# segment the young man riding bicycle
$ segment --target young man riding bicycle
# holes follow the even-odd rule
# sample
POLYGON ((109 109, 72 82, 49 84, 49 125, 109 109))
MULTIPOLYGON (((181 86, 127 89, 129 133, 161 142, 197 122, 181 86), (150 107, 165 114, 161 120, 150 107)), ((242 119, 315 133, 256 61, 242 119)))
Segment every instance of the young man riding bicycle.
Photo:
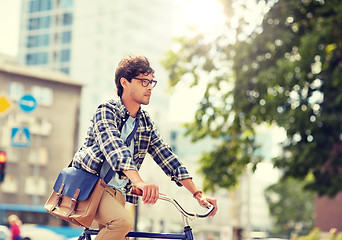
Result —
POLYGON ((73 166, 94 173, 100 172, 100 177, 110 179, 102 197, 94 221, 98 223, 100 231, 95 240, 124 239, 126 235, 133 227, 133 218, 124 206, 126 201, 134 204, 138 203, 138 197, 130 193, 131 186, 135 186, 143 191, 142 201, 147 204, 153 204, 157 201, 159 194, 159 189, 157 185, 143 181, 138 172, 147 152, 151 155, 154 160, 171 179, 179 185, 184 187, 198 200, 199 204, 208 206, 210 203, 216 207, 211 216, 216 214, 217 206, 216 199, 204 196, 194 183, 186 168, 162 139, 148 113, 141 109, 141 105, 149 104, 152 91, 157 82, 154 78, 154 71, 150 66, 148 59, 142 56, 127 56, 120 61, 115 73, 115 81, 120 101, 111 100, 100 105, 93 116, 84 144, 76 153, 73 159, 73 166))

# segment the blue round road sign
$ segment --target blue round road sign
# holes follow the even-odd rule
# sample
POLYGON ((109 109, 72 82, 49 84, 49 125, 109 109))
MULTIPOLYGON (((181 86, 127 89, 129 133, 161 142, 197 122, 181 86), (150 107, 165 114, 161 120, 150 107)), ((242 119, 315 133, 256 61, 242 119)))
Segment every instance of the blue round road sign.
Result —
POLYGON ((35 99, 32 95, 28 94, 26 94, 20 99, 19 104, 20 108, 25 112, 30 112, 34 110, 37 106, 37 103, 35 99))

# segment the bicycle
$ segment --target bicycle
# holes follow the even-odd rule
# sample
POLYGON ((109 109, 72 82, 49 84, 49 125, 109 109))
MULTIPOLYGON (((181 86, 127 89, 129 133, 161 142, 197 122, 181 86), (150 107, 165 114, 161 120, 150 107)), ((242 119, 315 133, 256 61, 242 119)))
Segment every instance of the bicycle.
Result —
MULTIPOLYGON (((141 238, 167 239, 174 239, 191 240, 195 239, 193 237, 192 228, 190 227, 189 220, 192 220, 200 218, 207 218, 214 210, 215 208, 212 204, 204 214, 199 214, 188 212, 173 198, 163 194, 159 194, 159 199, 172 203, 176 209, 180 212, 182 217, 184 226, 184 230, 183 234, 162 233, 142 232, 136 232, 132 231, 127 234, 126 237, 141 238)), ((83 233, 77 240, 91 240, 91 235, 97 235, 100 230, 94 229, 85 228, 83 233)), ((138 189, 134 189, 131 191, 138 195, 142 196, 142 191, 138 189)))

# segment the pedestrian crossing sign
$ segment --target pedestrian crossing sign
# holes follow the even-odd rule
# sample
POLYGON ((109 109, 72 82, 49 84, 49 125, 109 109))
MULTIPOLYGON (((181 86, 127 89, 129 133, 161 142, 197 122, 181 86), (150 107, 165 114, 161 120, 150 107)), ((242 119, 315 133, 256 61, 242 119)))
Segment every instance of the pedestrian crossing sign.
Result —
POLYGON ((26 148, 30 146, 30 132, 28 128, 26 127, 18 127, 16 128, 12 128, 11 135, 11 145, 14 147, 22 147, 26 148))

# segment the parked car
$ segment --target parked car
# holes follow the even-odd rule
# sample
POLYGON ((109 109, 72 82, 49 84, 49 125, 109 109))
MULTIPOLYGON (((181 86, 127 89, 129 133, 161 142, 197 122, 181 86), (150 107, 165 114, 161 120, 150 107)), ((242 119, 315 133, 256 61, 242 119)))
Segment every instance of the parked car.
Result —
POLYGON ((0 226, 0 240, 10 240, 10 232, 7 226, 1 225, 0 226))
POLYGON ((64 236, 56 233, 50 230, 42 228, 40 228, 33 224, 23 224, 21 228, 21 236, 24 237, 28 237, 32 240, 65 240, 68 239, 64 236))

